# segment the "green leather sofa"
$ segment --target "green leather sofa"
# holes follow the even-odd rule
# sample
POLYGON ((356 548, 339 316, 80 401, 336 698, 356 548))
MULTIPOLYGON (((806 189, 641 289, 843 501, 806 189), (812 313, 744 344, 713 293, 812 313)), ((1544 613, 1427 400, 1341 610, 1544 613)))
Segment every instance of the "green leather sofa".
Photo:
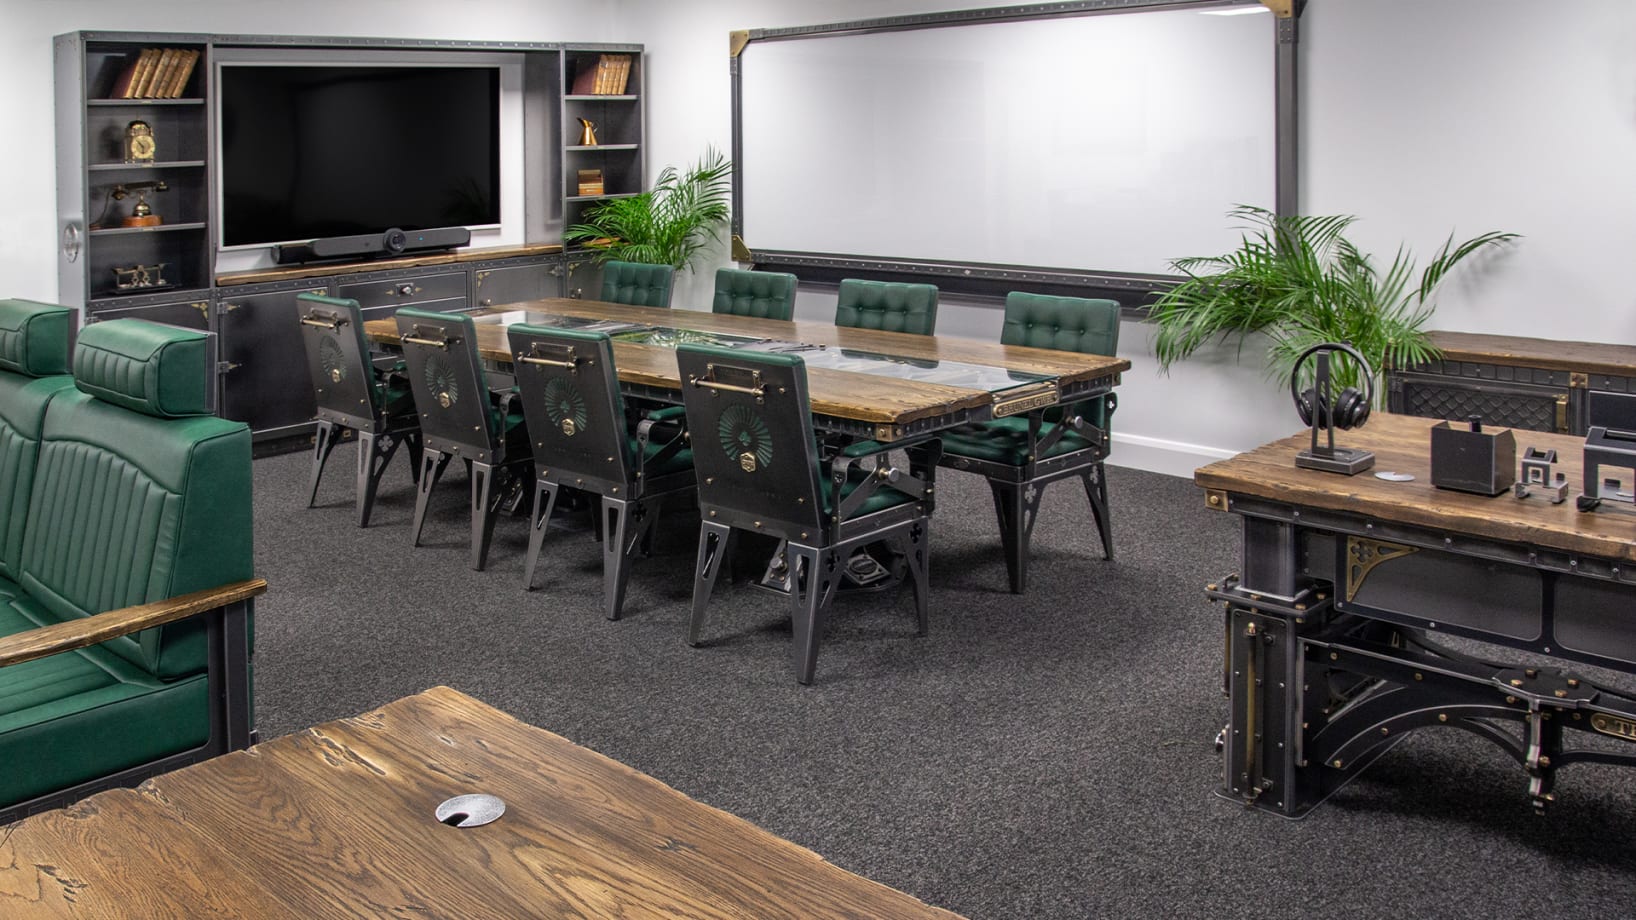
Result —
POLYGON ((0 302, 0 560, 0 820, 0 824, 117 785, 132 785, 158 772, 249 745, 249 600, 266 586, 252 578, 250 436, 247 426, 205 414, 205 335, 130 319, 86 326, 74 351, 73 376, 64 375, 72 310, 18 301, 0 302))

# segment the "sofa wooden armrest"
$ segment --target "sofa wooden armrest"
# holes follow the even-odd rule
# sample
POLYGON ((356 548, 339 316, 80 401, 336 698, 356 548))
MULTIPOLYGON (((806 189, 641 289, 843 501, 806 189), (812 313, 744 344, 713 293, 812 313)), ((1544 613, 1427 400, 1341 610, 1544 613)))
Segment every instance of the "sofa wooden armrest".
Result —
POLYGON ((45 626, 0 638, 0 668, 100 643, 104 641, 183 619, 262 595, 267 589, 266 580, 256 578, 146 604, 117 609, 91 616, 45 626))

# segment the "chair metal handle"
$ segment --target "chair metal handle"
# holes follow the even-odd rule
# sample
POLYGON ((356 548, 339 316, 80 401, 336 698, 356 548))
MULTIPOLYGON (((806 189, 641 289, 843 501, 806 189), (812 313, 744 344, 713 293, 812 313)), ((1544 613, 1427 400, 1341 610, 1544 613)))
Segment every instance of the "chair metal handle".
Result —
POLYGON ((536 365, 566 368, 570 370, 577 370, 578 359, 560 360, 531 356, 519 356, 518 360, 522 363, 536 365))
POLYGON ((301 324, 336 331, 345 320, 337 319, 326 320, 309 316, 305 316, 300 319, 301 324))
POLYGON ((693 375, 688 376, 691 385, 718 391, 742 393, 753 396, 760 400, 765 398, 765 385, 760 382, 761 378, 760 371, 751 371, 752 385, 745 386, 720 382, 713 379, 716 366, 709 363, 706 368, 706 374, 703 378, 693 375))
POLYGON ((413 344, 434 347, 444 350, 448 349, 450 343, 448 339, 434 339, 421 336, 422 330, 417 324, 411 332, 400 336, 401 342, 405 344, 413 344))

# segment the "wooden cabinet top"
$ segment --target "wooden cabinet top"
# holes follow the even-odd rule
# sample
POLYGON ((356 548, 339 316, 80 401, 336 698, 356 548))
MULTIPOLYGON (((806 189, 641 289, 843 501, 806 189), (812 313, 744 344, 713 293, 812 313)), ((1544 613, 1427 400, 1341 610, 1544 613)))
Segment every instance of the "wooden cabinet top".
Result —
POLYGON ((1429 334, 1433 344, 1442 351, 1444 360, 1536 368, 1618 376, 1636 376, 1636 346, 1443 331, 1434 331, 1429 334))
POLYGON ((463 249, 419 256, 349 262, 333 262, 282 266, 217 275, 217 286, 232 286, 413 268, 434 265, 453 264, 559 253, 564 247, 554 243, 535 243, 518 246, 463 249))

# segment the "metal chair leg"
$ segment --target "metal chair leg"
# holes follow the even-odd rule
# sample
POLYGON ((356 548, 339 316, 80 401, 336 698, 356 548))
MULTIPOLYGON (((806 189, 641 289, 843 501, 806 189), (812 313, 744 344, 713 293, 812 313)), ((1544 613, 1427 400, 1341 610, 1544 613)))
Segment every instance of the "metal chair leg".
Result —
POLYGON ((402 439, 406 444, 412 481, 418 486, 420 479, 420 465, 418 461, 423 449, 423 439, 418 429, 412 429, 402 434, 402 439))
POLYGON ((478 462, 470 462, 471 506, 471 565, 474 570, 480 571, 485 568, 496 520, 493 506, 495 470, 494 465, 478 462))
POLYGON ((1037 515, 1040 490, 1032 485, 1002 482, 990 479, 989 483, 993 494, 1012 594, 1025 593, 1031 534, 1037 515))
POLYGON ((336 424, 330 421, 319 420, 316 428, 310 475, 308 509, 314 506, 324 467, 334 447, 339 434, 336 424))
POLYGON ((706 616, 707 606, 722 565, 729 553, 732 534, 731 527, 703 520, 700 528, 691 616, 687 640, 690 646, 698 647, 706 616))
POLYGON ((419 465, 420 471, 418 479, 416 505, 412 530, 412 545, 418 547, 420 543, 423 526, 430 496, 448 463, 451 457, 431 448, 427 448, 422 451, 419 465))
POLYGON ((648 531, 641 506, 637 503, 602 496, 602 514, 605 524, 603 547, 604 569, 604 593, 605 613, 608 619, 616 621, 620 617, 627 586, 632 556, 648 531), (636 517, 635 527, 632 527, 632 517, 636 517))
POLYGON ((912 588, 916 607, 918 636, 926 636, 929 630, 929 521, 918 521, 910 527, 905 539, 905 553, 910 571, 912 588))
POLYGON ((367 527, 381 478, 401 444, 402 437, 389 433, 380 435, 360 430, 358 434, 358 458, 356 478, 358 527, 367 527))
POLYGON ((835 569, 833 550, 820 550, 791 543, 787 548, 789 564, 792 605, 792 657, 798 683, 809 686, 814 679, 819 643, 829 602, 840 579, 835 569))
POLYGON ((556 484, 537 479, 533 507, 530 524, 530 538, 525 563, 525 589, 532 591, 534 587, 534 578, 536 567, 541 551, 545 534, 556 503, 559 488, 556 484))
POLYGON ((1100 535, 1106 560, 1112 560, 1114 556, 1111 534, 1105 466, 1099 462, 1082 476, 1092 513, 1100 535))

